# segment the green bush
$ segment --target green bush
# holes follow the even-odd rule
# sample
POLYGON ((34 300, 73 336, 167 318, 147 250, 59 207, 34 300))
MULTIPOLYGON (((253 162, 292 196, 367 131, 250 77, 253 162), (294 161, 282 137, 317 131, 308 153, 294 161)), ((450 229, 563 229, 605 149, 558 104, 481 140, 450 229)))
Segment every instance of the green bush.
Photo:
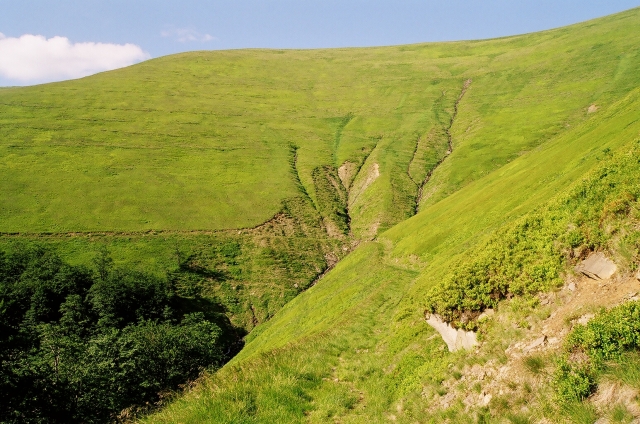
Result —
POLYGON ((627 302, 608 311, 602 311, 585 325, 577 325, 568 336, 565 348, 566 353, 559 361, 554 378, 557 393, 561 399, 565 401, 582 400, 592 393, 596 386, 597 374, 602 371, 607 361, 618 360, 625 351, 635 350, 640 347, 640 302, 627 302))
POLYGON ((596 370, 589 363, 577 365, 572 363, 566 355, 558 361, 556 371, 554 374, 554 385, 559 398, 564 402, 581 401, 590 395, 596 387, 596 370))

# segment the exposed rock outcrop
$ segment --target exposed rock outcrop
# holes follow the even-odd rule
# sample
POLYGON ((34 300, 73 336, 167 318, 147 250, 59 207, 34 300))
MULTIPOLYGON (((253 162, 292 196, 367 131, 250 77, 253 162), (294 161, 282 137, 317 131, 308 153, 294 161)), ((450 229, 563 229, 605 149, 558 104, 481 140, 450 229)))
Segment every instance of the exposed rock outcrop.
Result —
POLYGON ((617 268, 616 264, 605 256, 602 252, 596 252, 589 255, 589 257, 576 266, 575 270, 593 279, 602 280, 608 279, 616 272, 617 268))
POLYGON ((345 161, 338 169, 338 174, 341 181, 346 190, 349 191, 351 184, 357 173, 359 169, 357 164, 349 161, 345 161))
POLYGON ((445 322, 438 316, 434 314, 427 314, 425 318, 427 323, 435 329, 441 336, 447 345, 450 352, 453 352, 462 349, 468 350, 473 348, 478 345, 477 337, 475 332, 458 329, 453 328, 450 324, 445 322))

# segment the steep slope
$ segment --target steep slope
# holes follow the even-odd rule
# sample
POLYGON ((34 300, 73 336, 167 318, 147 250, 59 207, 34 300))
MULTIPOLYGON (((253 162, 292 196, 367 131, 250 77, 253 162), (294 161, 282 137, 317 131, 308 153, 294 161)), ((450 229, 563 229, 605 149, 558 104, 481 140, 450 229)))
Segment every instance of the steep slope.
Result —
MULTIPOLYGON (((414 135, 429 131, 431 103, 450 85, 457 88, 457 81, 433 85, 429 83, 441 73, 425 72, 414 58, 403 64, 398 48, 349 51, 279 51, 198 52, 158 59, 123 70, 71 82, 2 91, 3 191, 10 194, 2 200, 2 232, 37 232, 173 230, 207 230, 252 227, 266 221, 280 211, 282 200, 299 195, 296 185, 297 178, 325 219, 335 219, 327 202, 335 188, 320 171, 325 166, 333 175, 346 160, 359 167, 380 140, 394 144, 394 149, 409 155, 415 142, 414 135), (295 170, 291 170, 292 150, 296 152, 295 170), (389 53, 391 58, 379 61, 389 53)), ((399 220, 387 206, 391 224, 399 220)), ((409 157, 398 166, 406 167, 409 157)))
POLYGON ((0 245, 29 240, 55 245, 71 263, 88 264, 100 245, 107 244, 116 263, 164 275, 186 259, 224 278, 196 282, 224 303, 233 321, 247 330, 269 318, 289 299, 309 285, 360 240, 368 240, 547 141, 563 135, 616 100, 633 88, 639 71, 635 32, 637 13, 633 11, 591 23, 537 34, 484 41, 426 44, 365 49, 196 52, 160 58, 127 68, 69 82, 0 90, 0 245), (242 246, 236 258, 221 258, 220 252, 228 244, 242 246))
MULTIPOLYGON (((451 376, 452 368, 469 361, 487 361, 488 357, 446 352, 442 341, 424 321, 424 308, 432 301, 430 292, 457 269, 470 263, 485 247, 507 242, 505 234, 527 220, 569 204, 563 200, 593 184, 607 193, 607 169, 624 169, 618 184, 637 186, 640 91, 638 87, 640 60, 637 49, 640 11, 634 10, 611 17, 544 33, 480 42, 409 46, 397 49, 416 54, 427 66, 437 66, 450 72, 458 87, 441 94, 451 100, 442 109, 451 116, 453 104, 466 80, 472 79, 451 128, 453 151, 436 169, 424 192, 419 213, 357 248, 319 282, 285 306, 275 317, 249 334, 244 350, 217 374, 206 376, 193 390, 147 421, 154 422, 385 422, 391 420, 402 422, 462 422, 491 419, 482 405, 470 410, 451 405, 434 409, 441 382, 451 376)), ((410 166, 400 172, 389 166, 388 157, 401 157, 383 137, 366 159, 364 167, 376 164, 380 177, 350 204, 350 211, 357 211, 359 200, 365 205, 376 203, 373 187, 380 187, 387 172, 391 181, 412 177, 411 159, 421 147, 405 151, 410 166)), ((534 291, 553 288, 565 269, 550 269, 549 285, 538 285, 535 275, 525 282, 534 291)), ((639 265, 637 239, 630 255, 622 273, 639 265)), ((619 199, 588 199, 596 211, 619 199)), ((621 215, 637 213, 637 193, 621 215)), ((607 234, 607 220, 596 220, 587 223, 607 234)), ((617 249, 615 242, 588 245, 588 249, 617 249)), ((530 313, 531 296, 514 306, 530 313)), ((566 420, 562 411, 550 410, 547 419, 566 420)), ((434 120, 446 126, 435 131, 446 135, 448 120, 434 120)), ((342 139, 348 134, 352 119, 341 130, 342 139)), ((554 242, 540 247, 542 251, 558 248, 554 242)), ((360 216, 373 216, 363 205, 360 216)), ((498 354, 485 348, 484 354, 498 354)), ((571 266, 570 259, 560 265, 571 266)), ((508 406, 494 411, 508 411, 508 406)))

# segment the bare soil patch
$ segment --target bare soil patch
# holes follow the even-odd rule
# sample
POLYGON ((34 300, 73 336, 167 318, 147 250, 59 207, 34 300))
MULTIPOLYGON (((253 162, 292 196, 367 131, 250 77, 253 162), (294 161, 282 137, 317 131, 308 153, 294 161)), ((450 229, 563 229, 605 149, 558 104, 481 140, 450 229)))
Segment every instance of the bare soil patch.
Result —
POLYGON ((358 167, 356 163, 345 161, 338 169, 338 174, 341 181, 346 190, 349 191, 353 180, 358 171, 358 167))

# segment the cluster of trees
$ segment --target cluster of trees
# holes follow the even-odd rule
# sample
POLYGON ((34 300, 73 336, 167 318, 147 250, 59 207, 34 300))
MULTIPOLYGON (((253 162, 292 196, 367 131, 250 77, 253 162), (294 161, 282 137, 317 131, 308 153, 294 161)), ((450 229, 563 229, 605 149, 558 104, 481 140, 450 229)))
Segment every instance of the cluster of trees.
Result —
POLYGON ((234 340, 221 319, 176 294, 175 283, 171 277, 161 278, 125 269, 114 269, 106 250, 97 256, 94 269, 66 264, 54 251, 36 246, 24 246, 0 254, 0 422, 100 422, 113 421, 153 405, 165 394, 198 377, 203 369, 221 366, 234 340))

